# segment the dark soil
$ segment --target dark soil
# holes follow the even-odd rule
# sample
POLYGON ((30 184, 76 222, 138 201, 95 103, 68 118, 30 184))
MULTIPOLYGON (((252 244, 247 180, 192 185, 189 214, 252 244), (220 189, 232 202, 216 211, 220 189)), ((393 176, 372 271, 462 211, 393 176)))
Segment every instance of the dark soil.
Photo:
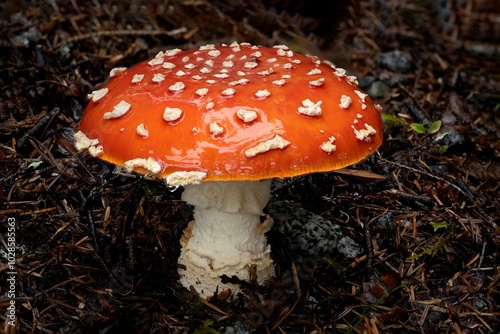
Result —
POLYGON ((433 1, 279 1, 205 0, 146 1, 0 1, 0 244, 0 284, 1 332, 10 333, 340 333, 500 333, 500 44, 499 9, 482 0, 444 1, 441 8, 433 1), (233 297, 224 293, 206 302, 178 284, 177 263, 180 236, 191 215, 191 208, 179 200, 182 189, 172 189, 157 180, 129 173, 75 150, 72 138, 87 102, 87 94, 105 81, 111 68, 132 65, 173 47, 190 48, 209 43, 221 44, 236 41, 265 45, 287 44, 296 52, 317 54, 358 76, 361 87, 384 107, 385 141, 378 152, 350 169, 351 174, 333 172, 275 181, 273 196, 293 202, 342 226, 343 233, 364 246, 364 255, 352 261, 336 253, 326 258, 298 256, 272 230, 269 235, 278 276, 263 288, 242 282, 245 293, 233 297), (15 264, 7 256, 15 239, 15 264))

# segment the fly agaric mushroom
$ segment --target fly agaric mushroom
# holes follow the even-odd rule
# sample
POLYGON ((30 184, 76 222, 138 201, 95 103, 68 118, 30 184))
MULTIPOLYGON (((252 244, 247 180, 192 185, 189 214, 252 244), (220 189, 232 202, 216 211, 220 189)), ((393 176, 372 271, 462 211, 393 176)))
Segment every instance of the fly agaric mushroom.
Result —
POLYGON ((344 70, 316 57, 299 55, 281 45, 270 48, 234 43, 221 46, 207 45, 186 52, 176 49, 158 53, 155 58, 130 68, 116 68, 111 71, 109 82, 102 88, 93 92, 75 137, 75 148, 130 170, 153 175, 166 180, 169 185, 184 186, 183 200, 194 206, 194 219, 184 231, 179 265, 180 281, 186 287, 193 286, 202 297, 210 296, 217 288, 239 289, 235 285, 222 283, 220 278, 223 274, 262 283, 274 275, 274 268, 265 234, 270 227, 270 219, 261 221, 263 210, 270 196, 271 180, 316 172, 330 171, 356 163, 377 149, 382 140, 381 108, 357 87, 356 77, 346 75, 344 70))

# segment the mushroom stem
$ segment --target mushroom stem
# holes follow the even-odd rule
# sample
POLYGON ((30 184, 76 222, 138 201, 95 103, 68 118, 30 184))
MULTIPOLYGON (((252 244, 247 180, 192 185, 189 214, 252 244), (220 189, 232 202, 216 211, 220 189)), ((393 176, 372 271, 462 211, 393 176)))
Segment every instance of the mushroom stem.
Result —
POLYGON ((262 181, 245 181, 207 182, 196 185, 187 185, 182 196, 183 200, 194 206, 194 220, 187 227, 181 240, 182 249, 178 264, 182 265, 179 271, 181 284, 187 288, 193 286, 200 296, 207 297, 213 294, 217 288, 221 291, 228 288, 235 292, 240 288, 234 284, 221 283, 220 275, 234 276, 247 281, 254 279, 260 284, 274 275, 274 268, 270 254, 270 247, 264 234, 270 228, 270 224, 261 223, 262 211, 269 199, 271 179, 262 181), (255 269, 256 278, 250 271, 255 269))

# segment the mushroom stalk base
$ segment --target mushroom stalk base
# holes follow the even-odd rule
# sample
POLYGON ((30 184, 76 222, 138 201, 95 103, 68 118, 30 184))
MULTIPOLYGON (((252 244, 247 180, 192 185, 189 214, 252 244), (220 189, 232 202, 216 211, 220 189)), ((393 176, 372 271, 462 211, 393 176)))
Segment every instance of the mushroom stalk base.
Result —
POLYGON ((274 268, 265 234, 270 228, 272 220, 268 219, 261 223, 262 210, 267 203, 270 195, 270 180, 258 181, 209 182, 196 185, 187 185, 181 199, 194 206, 194 219, 185 230, 181 242, 182 247, 179 261, 180 267, 179 271, 181 284, 187 288, 193 286, 202 298, 211 296, 216 290, 220 291, 230 288, 234 293, 240 289, 237 284, 222 283, 220 276, 225 275, 229 277, 235 276, 242 280, 262 283, 274 275, 274 268))

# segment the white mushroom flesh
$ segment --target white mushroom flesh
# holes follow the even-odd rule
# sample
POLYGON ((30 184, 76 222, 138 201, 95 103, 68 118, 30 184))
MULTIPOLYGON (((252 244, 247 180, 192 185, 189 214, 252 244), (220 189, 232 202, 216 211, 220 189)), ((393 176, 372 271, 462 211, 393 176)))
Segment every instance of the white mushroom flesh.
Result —
POLYGON ((168 122, 177 120, 181 117, 182 113, 182 111, 180 108, 176 108, 166 107, 163 114, 163 119, 168 122))
POLYGON ((131 104, 127 103, 126 101, 122 100, 116 105, 114 107, 113 111, 104 113, 103 115, 103 119, 109 119, 118 118, 123 116, 129 112, 131 108, 131 104))
POLYGON ((349 109, 352 103, 352 99, 349 96, 342 94, 340 100, 339 107, 343 109, 349 109))
POLYGON ((97 102, 103 98, 109 93, 109 89, 107 88, 103 88, 101 89, 93 91, 90 95, 89 93, 89 95, 94 103, 97 102))
POLYGON ((278 135, 275 135, 275 137, 269 140, 260 143, 250 148, 245 151, 245 156, 249 158, 253 157, 259 154, 267 152, 271 150, 278 149, 283 149, 291 143, 278 135))
POLYGON ((136 127, 136 132, 139 136, 147 138, 149 136, 149 132, 145 126, 144 123, 142 123, 136 127))
POLYGON ((363 129, 359 129, 359 130, 353 127, 354 133, 357 139, 366 141, 370 141, 371 140, 370 136, 376 134, 377 132, 373 127, 365 123, 364 126, 366 127, 363 129))
POLYGON ((210 122, 209 129, 210 133, 212 133, 214 135, 219 135, 223 133, 225 129, 216 122, 212 122, 211 124, 210 122))
POLYGON ((256 112, 252 110, 240 109, 238 110, 237 111, 237 117, 243 121, 243 122, 248 123, 253 121, 257 119, 257 117, 258 117, 256 112))
POLYGON ((322 114, 322 110, 321 106, 323 102, 321 100, 315 103, 308 99, 302 101, 302 106, 298 107, 297 111, 301 114, 309 116, 319 116, 322 114))
POLYGON ((156 174, 160 172, 161 170, 161 166, 157 161, 150 157, 148 158, 138 158, 126 161, 124 162, 125 167, 128 171, 132 171, 136 168, 142 168, 152 173, 152 174, 156 174))

